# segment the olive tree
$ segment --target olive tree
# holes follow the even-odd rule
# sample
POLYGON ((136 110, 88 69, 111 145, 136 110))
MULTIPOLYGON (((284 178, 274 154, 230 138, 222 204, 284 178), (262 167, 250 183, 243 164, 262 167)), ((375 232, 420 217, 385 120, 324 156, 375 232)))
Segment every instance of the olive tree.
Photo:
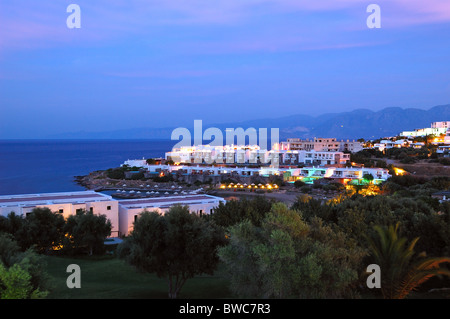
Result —
POLYGON ((217 248, 225 242, 224 233, 211 221, 190 213, 187 206, 174 205, 164 214, 146 211, 142 212, 135 222, 131 235, 118 246, 118 255, 131 265, 135 266, 137 270, 148 273, 155 273, 158 277, 167 279, 169 290, 169 298, 177 298, 181 289, 187 280, 201 274, 213 274, 219 260, 216 254, 217 248))
POLYGON ((47 253, 55 247, 60 245, 64 236, 63 228, 65 223, 64 217, 61 214, 53 212, 48 208, 44 207, 33 208, 30 214, 28 214, 24 220, 22 227, 16 232, 15 236, 23 250, 33 247, 40 253, 47 253))
POLYGON ((64 230, 67 235, 67 239, 65 245, 64 245, 66 249, 77 251, 84 248, 85 248, 90 256, 96 251, 100 251, 104 246, 104 241, 111 233, 112 226, 110 221, 107 219, 106 215, 96 215, 92 212, 87 212, 83 210, 75 215, 70 215, 65 224, 64 230))

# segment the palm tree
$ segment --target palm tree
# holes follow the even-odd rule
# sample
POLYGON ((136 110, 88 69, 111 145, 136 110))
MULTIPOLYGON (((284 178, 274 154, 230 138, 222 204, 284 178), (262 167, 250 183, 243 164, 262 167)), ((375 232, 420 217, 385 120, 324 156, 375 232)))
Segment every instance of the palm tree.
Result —
POLYGON ((414 255, 414 248, 420 237, 413 239, 411 243, 407 246, 407 237, 398 237, 399 222, 394 226, 385 227, 377 226, 374 227, 378 235, 376 239, 368 238, 370 252, 376 264, 380 265, 381 273, 381 291, 384 298, 389 299, 403 299, 412 291, 429 279, 438 275, 445 275, 450 276, 450 270, 439 266, 444 263, 450 263, 450 257, 420 258, 416 260, 411 259, 414 255))

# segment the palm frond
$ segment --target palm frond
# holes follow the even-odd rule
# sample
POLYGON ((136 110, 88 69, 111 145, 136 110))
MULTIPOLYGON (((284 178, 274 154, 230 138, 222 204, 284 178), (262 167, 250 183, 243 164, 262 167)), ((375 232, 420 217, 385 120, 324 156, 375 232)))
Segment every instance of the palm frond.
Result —
POLYGON ((367 238, 369 249, 374 260, 380 267, 382 272, 382 285, 381 290, 384 298, 403 299, 412 291, 431 278, 435 276, 443 275, 450 276, 450 270, 440 267, 444 263, 450 263, 450 257, 438 257, 422 259, 415 262, 411 262, 415 253, 414 249, 420 237, 415 238, 407 245, 407 237, 398 237, 399 223, 394 226, 391 225, 387 227, 375 226, 374 228, 378 235, 375 239, 371 238, 367 238))

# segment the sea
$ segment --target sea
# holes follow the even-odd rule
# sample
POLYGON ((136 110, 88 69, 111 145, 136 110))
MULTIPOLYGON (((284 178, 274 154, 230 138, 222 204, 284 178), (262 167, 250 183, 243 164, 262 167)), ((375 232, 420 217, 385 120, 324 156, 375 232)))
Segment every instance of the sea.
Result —
POLYGON ((26 194, 56 192, 82 191, 86 189, 75 182, 75 176, 86 175, 93 171, 118 167, 129 159, 135 159, 163 157, 179 141, 167 140, 0 140, 0 195, 26 194))

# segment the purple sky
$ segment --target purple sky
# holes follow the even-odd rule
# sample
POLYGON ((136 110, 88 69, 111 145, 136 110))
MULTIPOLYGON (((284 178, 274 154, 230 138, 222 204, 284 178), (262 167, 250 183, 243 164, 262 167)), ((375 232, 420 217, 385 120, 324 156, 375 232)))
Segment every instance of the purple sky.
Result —
POLYGON ((450 103, 450 0, 392 0, 386 1, 324 0, 319 1, 305 0, 87 0, 45 0, 35 1, 15 0, 0 2, 0 138, 43 138, 51 134, 81 131, 103 131, 141 127, 189 126, 198 118, 210 124, 263 118, 280 117, 293 114, 319 114, 365 108, 376 111, 391 106, 425 108, 450 103), (66 27, 67 5, 77 3, 81 9, 81 29, 70 29, 66 27), (381 7, 381 29, 368 29, 366 7, 373 2, 381 7))

